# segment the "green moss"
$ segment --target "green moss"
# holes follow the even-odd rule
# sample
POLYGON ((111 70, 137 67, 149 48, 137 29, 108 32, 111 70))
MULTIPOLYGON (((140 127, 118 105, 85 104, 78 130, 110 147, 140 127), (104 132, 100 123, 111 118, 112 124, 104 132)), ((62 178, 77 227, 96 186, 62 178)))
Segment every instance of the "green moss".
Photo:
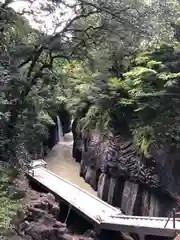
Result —
POLYGON ((134 143, 139 153, 143 154, 145 157, 149 157, 150 156, 149 152, 149 148, 152 143, 153 143, 155 139, 154 130, 151 126, 147 126, 143 127, 140 127, 136 130, 133 133, 134 139, 134 143))
POLYGON ((16 215, 18 208, 19 210, 22 206, 22 200, 24 196, 23 194, 18 194, 18 190, 17 189, 13 184, 13 180, 17 175, 17 171, 13 170, 15 169, 2 168, 0 171, 0 231, 1 233, 5 232, 11 228, 11 219, 16 215))

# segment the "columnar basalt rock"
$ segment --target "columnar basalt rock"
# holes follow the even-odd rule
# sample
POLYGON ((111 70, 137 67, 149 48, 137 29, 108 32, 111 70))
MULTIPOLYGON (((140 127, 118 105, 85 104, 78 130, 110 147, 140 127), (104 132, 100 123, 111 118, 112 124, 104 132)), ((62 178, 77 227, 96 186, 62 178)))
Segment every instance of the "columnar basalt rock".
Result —
POLYGON ((124 187, 123 193, 122 194, 122 198, 121 207, 125 213, 125 214, 130 215, 134 215, 135 200, 136 202, 139 186, 139 185, 135 183, 128 181, 126 181, 124 187))
MULTIPOLYGON (((124 213, 130 215, 157 216, 167 216, 174 206, 176 206, 176 200, 171 197, 168 192, 170 184, 166 186, 166 181, 162 178, 162 174, 160 171, 160 163, 156 160, 157 156, 157 152, 153 153, 151 158, 142 160, 142 159, 138 154, 132 142, 126 138, 120 136, 103 138, 100 135, 98 139, 96 135, 96 139, 92 138, 89 142, 86 150, 82 150, 82 156, 80 170, 80 174, 97 192, 98 197, 117 207, 121 208, 124 213)), ((166 169, 166 165, 165 161, 162 169, 166 169)))
POLYGON ((74 159, 78 162, 81 162, 82 158, 82 144, 83 144, 82 140, 82 136, 81 132, 77 131, 77 123, 78 125, 77 119, 74 119, 73 124, 72 122, 72 126, 73 140, 74 140, 73 145, 72 155, 74 159))

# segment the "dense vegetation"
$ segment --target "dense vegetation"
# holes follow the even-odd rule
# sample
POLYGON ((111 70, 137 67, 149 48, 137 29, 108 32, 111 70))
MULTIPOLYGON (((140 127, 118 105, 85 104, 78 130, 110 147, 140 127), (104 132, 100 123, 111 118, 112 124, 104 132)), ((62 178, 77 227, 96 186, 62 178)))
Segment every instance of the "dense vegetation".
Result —
POLYGON ((3 166, 3 168, 1 165, 0 174, 0 232, 3 233, 6 229, 11 230, 12 222, 14 223, 12 224, 19 223, 16 221, 21 221, 19 215, 25 214, 25 209, 23 205, 23 200, 25 196, 25 189, 21 190, 19 188, 14 182, 19 172, 15 169, 9 168, 8 164, 3 166), (17 215, 17 211, 18 209, 18 213, 17 215))
POLYGON ((87 92, 87 100, 91 95, 92 103, 93 102, 82 122, 84 127, 92 127, 107 131, 111 128, 117 134, 132 135, 137 148, 147 156, 150 143, 159 144, 165 144, 167 143, 179 147, 179 91, 179 59, 180 53, 178 48, 164 44, 148 52, 143 52, 137 55, 132 61, 128 71, 124 75, 123 79, 113 78, 104 78, 91 84, 91 91, 87 92), (104 81, 104 88, 102 89, 100 84, 104 81))
MULTIPOLYGON (((0 160, 15 165, 26 163, 44 148, 43 144, 48 137, 49 126, 54 125, 54 118, 59 111, 67 108, 74 117, 81 118, 80 127, 85 128, 97 129, 104 133, 124 134, 133 137, 137 149, 147 157, 149 146, 153 144, 167 144, 180 147, 179 106, 180 55, 179 44, 179 3, 159 0, 145 1, 124 0, 120 1, 112 0, 106 1, 76 0, 71 2, 58 0, 38 3, 25 1, 25 8, 15 11, 17 2, 6 0, 0 4, 0 84, 1 88, 0 97, 0 160), (52 26, 43 26, 43 20, 42 16, 51 16, 52 26), (81 110, 87 106, 85 117, 81 110), (32 19, 31 23, 26 19, 32 19), (41 26, 40 30, 37 26, 41 26)), ((4 216, 0 211, 0 221, 4 220, 4 216)))

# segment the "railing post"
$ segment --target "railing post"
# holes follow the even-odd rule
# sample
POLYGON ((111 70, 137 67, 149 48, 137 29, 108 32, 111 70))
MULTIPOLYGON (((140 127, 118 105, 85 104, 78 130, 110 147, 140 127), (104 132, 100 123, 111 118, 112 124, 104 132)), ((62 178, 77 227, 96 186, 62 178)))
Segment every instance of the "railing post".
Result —
POLYGON ((173 208, 173 227, 175 230, 175 224, 176 212, 175 208, 173 208))
POLYGON ((172 215, 172 211, 169 215, 168 219, 164 227, 165 229, 172 215))

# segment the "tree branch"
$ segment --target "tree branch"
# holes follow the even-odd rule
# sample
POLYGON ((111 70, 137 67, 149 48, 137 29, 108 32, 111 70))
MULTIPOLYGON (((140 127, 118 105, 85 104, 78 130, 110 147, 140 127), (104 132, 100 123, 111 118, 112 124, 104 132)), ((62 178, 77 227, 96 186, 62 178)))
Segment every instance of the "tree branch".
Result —
POLYGON ((51 41, 52 41, 58 37, 62 35, 60 34, 66 33, 64 32, 68 31, 68 28, 76 21, 82 18, 86 18, 90 16, 91 15, 98 13, 99 13, 99 10, 95 10, 97 11, 92 11, 86 14, 83 14, 76 16, 68 22, 66 26, 58 33, 57 33, 53 36, 51 37, 51 41))

